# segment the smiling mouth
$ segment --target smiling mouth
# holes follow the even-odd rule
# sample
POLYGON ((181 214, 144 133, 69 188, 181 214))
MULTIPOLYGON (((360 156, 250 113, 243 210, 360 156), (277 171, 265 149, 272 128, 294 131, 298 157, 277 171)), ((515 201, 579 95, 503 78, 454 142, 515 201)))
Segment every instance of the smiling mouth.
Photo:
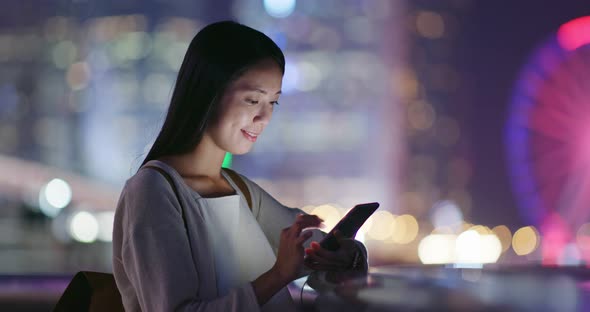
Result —
POLYGON ((259 135, 259 134, 251 132, 245 130, 241 130, 243 134, 248 140, 252 142, 256 142, 257 138, 259 135))

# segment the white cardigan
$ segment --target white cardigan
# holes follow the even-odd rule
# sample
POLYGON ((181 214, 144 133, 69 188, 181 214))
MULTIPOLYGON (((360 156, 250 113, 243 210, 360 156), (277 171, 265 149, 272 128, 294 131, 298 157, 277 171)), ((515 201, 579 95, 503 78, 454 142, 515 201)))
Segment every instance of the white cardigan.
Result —
MULTIPOLYGON (((197 199, 199 195, 187 185, 177 171, 162 161, 152 160, 146 164, 161 168, 168 173, 177 189, 179 198, 177 198, 170 184, 162 174, 152 169, 141 169, 127 181, 120 196, 116 211, 113 232, 113 271, 126 311, 261 311, 250 282, 234 289, 224 296, 218 297, 213 255, 208 244, 206 225, 197 199), (181 214, 180 202, 183 206, 189 231, 190 244, 181 214)), ((298 213, 304 213, 299 209, 285 207, 255 183, 241 175, 252 197, 252 212, 276 254, 279 244, 281 230, 293 223, 298 213)), ((317 230, 307 244, 314 240, 319 242, 325 233, 317 230)), ((225 176, 244 202, 244 196, 230 177, 225 176)), ((366 249, 359 243, 366 259, 366 249)))

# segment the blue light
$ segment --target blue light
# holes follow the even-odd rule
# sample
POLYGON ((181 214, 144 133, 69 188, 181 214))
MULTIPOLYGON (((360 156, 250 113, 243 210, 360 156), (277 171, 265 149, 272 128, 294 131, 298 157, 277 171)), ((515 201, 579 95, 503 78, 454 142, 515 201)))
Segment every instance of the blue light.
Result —
POLYGON ((299 70, 292 60, 291 62, 288 58, 285 65, 285 72, 283 77, 282 90, 284 94, 290 93, 295 90, 300 78, 299 70))
POLYGON ((275 32, 270 34, 271 39, 282 49, 286 49, 287 43, 287 37, 281 32, 275 32))
POLYGON ((290 15, 294 11, 296 3, 296 0, 263 0, 264 6, 267 13, 271 16, 277 18, 284 18, 290 15))

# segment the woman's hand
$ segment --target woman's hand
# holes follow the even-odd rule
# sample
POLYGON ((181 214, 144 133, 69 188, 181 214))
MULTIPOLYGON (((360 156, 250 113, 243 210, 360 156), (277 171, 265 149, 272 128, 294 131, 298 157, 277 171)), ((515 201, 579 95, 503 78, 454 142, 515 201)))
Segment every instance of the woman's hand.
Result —
POLYGON ((311 248, 305 249, 306 257, 305 265, 311 269, 322 271, 342 271, 349 270, 352 268, 355 257, 359 257, 360 251, 354 239, 345 237, 337 230, 334 235, 338 241, 340 247, 337 251, 332 251, 322 248, 318 242, 311 242, 311 248))
POLYGON ((274 266, 268 271, 251 283, 258 302, 261 305, 265 304, 276 292, 298 277, 298 275, 302 268, 304 259, 304 252, 303 243, 313 235, 311 231, 301 234, 304 229, 310 227, 318 227, 323 220, 314 215, 305 215, 301 214, 297 216, 295 223, 291 226, 282 230, 281 234, 277 259, 274 266))
POLYGON ((303 266, 304 252, 303 243, 312 236, 311 230, 302 234, 303 229, 311 227, 319 227, 323 220, 314 215, 307 215, 301 214, 297 216, 295 223, 291 226, 282 230, 277 258, 276 262, 273 269, 284 282, 288 283, 297 278, 303 266))

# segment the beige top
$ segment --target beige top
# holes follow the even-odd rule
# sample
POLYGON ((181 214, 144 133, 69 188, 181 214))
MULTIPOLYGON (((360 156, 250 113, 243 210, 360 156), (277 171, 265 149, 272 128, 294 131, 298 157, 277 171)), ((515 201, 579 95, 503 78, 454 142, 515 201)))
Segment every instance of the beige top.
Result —
MULTIPOLYGON (((233 289, 249 283, 272 268, 276 260, 276 256, 262 230, 246 203, 240 199, 239 194, 214 198, 198 198, 202 205, 201 211, 207 226, 209 245, 213 248, 218 296, 224 296, 233 289)), ((278 310, 285 312, 295 312, 296 308, 287 288, 285 287, 277 293, 262 307, 262 311, 274 312, 278 310)))
MULTIPOLYGON (((170 176, 179 193, 177 198, 171 186, 162 174, 152 169, 141 169, 127 181, 120 196, 116 211, 113 232, 113 271, 126 311, 260 311, 251 283, 246 283, 229 291, 222 295, 218 293, 214 254, 209 242, 207 224, 203 216, 201 196, 186 184, 180 175, 171 167, 161 161, 153 160, 147 163, 165 170, 170 176), (188 226, 188 237, 181 215, 181 202, 183 206, 188 226)), ((276 256, 281 230, 293 223, 298 213, 304 213, 299 209, 285 207, 256 184, 245 177, 241 176, 247 186, 252 198, 252 213, 276 256)), ((240 196, 240 201, 245 202, 244 196, 231 178, 224 173, 225 177, 240 196)), ((325 234, 317 229, 307 244, 313 240, 319 241, 325 234)), ((366 249, 360 244, 366 259, 366 249)))

